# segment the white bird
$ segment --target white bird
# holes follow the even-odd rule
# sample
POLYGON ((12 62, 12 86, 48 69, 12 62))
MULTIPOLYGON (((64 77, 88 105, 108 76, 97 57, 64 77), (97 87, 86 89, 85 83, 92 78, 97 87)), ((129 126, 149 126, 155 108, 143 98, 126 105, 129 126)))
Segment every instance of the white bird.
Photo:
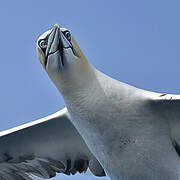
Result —
POLYGON ((105 171, 112 180, 180 180, 180 162, 179 158, 180 150, 180 95, 163 94, 143 90, 115 80, 102 73, 89 64, 69 30, 60 27, 56 24, 53 29, 48 31, 41 35, 37 41, 37 53, 40 61, 51 79, 64 98, 66 108, 54 114, 39 120, 8 130, 1 132, 0 143, 0 177, 2 180, 7 179, 30 179, 28 173, 45 178, 49 178, 55 176, 56 172, 60 172, 68 174, 73 174, 78 171, 83 172, 89 167, 94 174, 100 176, 105 176, 105 171))

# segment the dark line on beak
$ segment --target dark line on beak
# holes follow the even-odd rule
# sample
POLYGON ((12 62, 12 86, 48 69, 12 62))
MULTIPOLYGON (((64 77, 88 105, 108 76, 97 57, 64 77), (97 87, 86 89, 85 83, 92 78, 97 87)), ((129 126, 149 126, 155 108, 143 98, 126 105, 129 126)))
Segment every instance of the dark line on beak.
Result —
MULTIPOLYGON (((64 64, 63 53, 59 54, 61 55, 62 64, 64 67, 64 64)), ((62 50, 63 52, 63 49, 62 50)))
POLYGON ((64 62, 63 53, 63 45, 61 39, 61 37, 59 41, 58 48, 60 53, 62 65, 64 66, 64 62))
POLYGON ((45 61, 44 64, 46 68, 47 65, 47 57, 49 56, 45 57, 45 61))

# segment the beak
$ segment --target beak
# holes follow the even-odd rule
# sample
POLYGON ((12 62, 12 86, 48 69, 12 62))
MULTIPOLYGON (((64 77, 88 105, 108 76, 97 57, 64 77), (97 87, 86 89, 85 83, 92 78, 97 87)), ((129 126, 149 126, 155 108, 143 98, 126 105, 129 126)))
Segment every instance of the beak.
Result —
POLYGON ((71 48, 73 52, 73 48, 72 46, 64 36, 60 29, 59 25, 57 24, 55 24, 54 27, 49 35, 48 40, 48 42, 45 54, 45 67, 47 63, 48 56, 56 52, 57 51, 59 51, 61 57, 62 65, 64 65, 63 52, 63 48, 68 49, 66 48, 71 48))
POLYGON ((60 35, 61 31, 60 33, 60 29, 58 25, 56 24, 55 24, 53 29, 52 30, 52 31, 49 36, 48 41, 48 43, 46 51, 46 57, 50 54, 52 54, 58 50, 60 42, 61 42, 60 35))
POLYGON ((47 60, 49 55, 54 53, 59 50, 61 56, 62 62, 63 65, 63 45, 61 39, 61 35, 62 37, 61 33, 60 28, 58 24, 55 24, 54 27, 51 32, 48 38, 48 43, 47 48, 45 53, 46 59, 45 65, 46 63, 47 65, 47 60))

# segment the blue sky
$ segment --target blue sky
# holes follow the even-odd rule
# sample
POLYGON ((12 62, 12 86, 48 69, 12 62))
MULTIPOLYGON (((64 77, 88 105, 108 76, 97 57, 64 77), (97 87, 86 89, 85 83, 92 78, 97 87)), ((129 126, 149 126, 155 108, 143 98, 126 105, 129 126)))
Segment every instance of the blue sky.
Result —
MULTIPOLYGON (((64 1, 58 0, 47 1, 43 0, 33 0, 29 1, 19 0, 13 1, 7 0, 0 3, 0 20, 1 24, 0 33, 0 80, 1 84, 0 89, 0 96, 1 130, 16 126, 42 117, 52 113, 60 109, 64 106, 63 100, 59 93, 47 75, 38 61, 35 48, 36 44, 36 39, 45 31, 52 28, 53 24, 58 23, 61 27, 65 27, 70 29, 90 62, 94 66, 105 73, 119 80, 144 89, 161 92, 174 93, 180 93, 180 21, 179 0, 153 0, 149 1, 137 0, 129 0, 125 1, 119 0, 106 1, 102 0, 75 0, 64 1)), ((53 180, 62 179, 94 180, 99 178, 75 176, 70 177, 59 175, 53 180)))

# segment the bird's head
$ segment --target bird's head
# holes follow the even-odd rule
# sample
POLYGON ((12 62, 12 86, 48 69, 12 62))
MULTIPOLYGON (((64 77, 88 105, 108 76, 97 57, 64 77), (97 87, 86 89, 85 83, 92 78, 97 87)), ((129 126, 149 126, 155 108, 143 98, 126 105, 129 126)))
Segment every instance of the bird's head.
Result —
POLYGON ((40 36, 37 41, 37 54, 40 61, 49 76, 55 84, 58 89, 63 91, 64 87, 67 92, 67 85, 69 89, 73 87, 74 88, 80 86, 82 86, 87 80, 87 78, 91 76, 89 73, 91 67, 75 40, 70 31, 64 28, 61 28, 56 24, 53 29, 47 31, 40 36))

